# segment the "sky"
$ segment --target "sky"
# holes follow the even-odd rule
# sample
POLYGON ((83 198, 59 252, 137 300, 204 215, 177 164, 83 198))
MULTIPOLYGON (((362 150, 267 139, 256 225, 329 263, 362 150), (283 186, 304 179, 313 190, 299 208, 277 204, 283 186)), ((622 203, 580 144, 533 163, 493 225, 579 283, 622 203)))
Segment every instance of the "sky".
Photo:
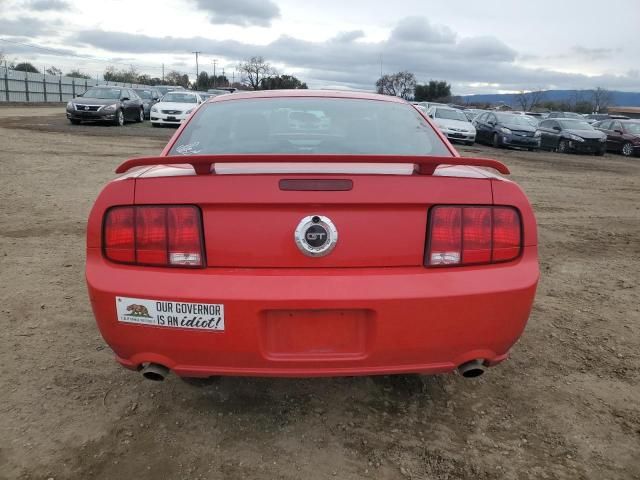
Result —
POLYGON ((252 56, 262 56, 282 74, 293 74, 313 88, 346 88, 372 90, 380 74, 406 70, 413 72, 420 83, 434 79, 450 82, 453 94, 498 93, 540 89, 590 89, 598 86, 613 90, 640 91, 640 0, 512 0, 508 2, 497 0, 401 0, 389 1, 367 0, 100 0, 0 0, 0 50, 9 61, 30 61, 41 69, 52 65, 67 71, 74 67, 93 76, 101 76, 108 65, 126 69, 132 64, 139 72, 157 76, 174 69, 195 78, 196 67, 194 51, 200 51, 198 68, 211 74, 216 60, 216 73, 234 77, 237 63, 252 56))

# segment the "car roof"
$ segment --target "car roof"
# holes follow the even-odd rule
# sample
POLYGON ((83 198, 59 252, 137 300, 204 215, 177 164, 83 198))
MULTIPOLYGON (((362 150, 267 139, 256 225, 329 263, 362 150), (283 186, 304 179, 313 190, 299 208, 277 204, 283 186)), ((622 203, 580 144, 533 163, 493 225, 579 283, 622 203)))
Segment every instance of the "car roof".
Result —
POLYGON ((357 99, 380 101, 395 103, 407 103, 405 100, 398 97, 358 91, 326 90, 292 89, 288 90, 270 90, 248 91, 237 91, 233 94, 216 96, 209 99, 210 103, 225 101, 231 101, 258 98, 334 98, 357 99))

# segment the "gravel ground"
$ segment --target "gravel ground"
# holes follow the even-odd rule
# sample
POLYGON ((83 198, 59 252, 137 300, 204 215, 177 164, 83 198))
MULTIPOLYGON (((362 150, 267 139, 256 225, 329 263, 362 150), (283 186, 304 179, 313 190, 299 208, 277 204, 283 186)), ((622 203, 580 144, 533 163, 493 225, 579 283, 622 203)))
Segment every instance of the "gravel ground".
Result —
POLYGON ((640 299, 638 283, 640 268, 640 160, 608 154, 604 157, 579 156, 461 147, 463 154, 494 157, 504 161, 531 198, 538 218, 542 278, 532 317, 510 360, 477 379, 464 379, 457 375, 316 379, 223 378, 215 385, 194 389, 173 376, 163 383, 153 383, 117 365, 95 327, 83 279, 85 222, 92 202, 119 162, 128 157, 158 153, 174 130, 150 128, 148 123, 123 127, 69 126, 59 109, 19 109, 0 109, 0 366, 0 479, 113 479, 298 478, 551 479, 640 479, 640 299))

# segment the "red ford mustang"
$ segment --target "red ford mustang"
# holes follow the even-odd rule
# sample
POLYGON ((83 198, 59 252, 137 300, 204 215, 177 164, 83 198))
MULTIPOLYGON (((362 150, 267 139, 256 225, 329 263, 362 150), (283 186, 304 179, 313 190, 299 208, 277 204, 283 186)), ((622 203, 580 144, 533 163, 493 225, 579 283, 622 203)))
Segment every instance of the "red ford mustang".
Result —
POLYGON ((297 90, 243 93, 216 97, 196 110, 158 157, 131 159, 117 168, 122 175, 108 184, 97 198, 88 220, 86 276, 92 306, 100 331, 124 367, 141 371, 148 379, 161 380, 171 371, 184 378, 226 375, 277 376, 320 376, 458 372, 471 377, 504 360, 526 325, 539 279, 536 224, 531 207, 521 188, 485 167, 507 174, 509 169, 495 160, 462 158, 421 112, 398 98, 371 94, 297 90))

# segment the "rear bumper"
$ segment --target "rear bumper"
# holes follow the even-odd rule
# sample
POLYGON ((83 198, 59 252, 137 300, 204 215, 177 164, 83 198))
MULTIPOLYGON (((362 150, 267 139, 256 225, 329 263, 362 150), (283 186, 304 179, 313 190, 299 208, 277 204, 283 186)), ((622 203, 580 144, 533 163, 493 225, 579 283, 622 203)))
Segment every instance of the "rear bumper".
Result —
POLYGON ((325 376, 447 372, 470 360, 480 358, 489 366, 505 359, 525 327, 534 297, 538 278, 537 247, 526 247, 520 260, 500 265, 443 269, 405 268, 328 269, 213 269, 195 270, 144 268, 112 264, 103 259, 98 249, 88 249, 86 275, 92 306, 100 331, 122 365, 135 370, 147 362, 160 363, 182 376, 240 375, 259 376, 325 376), (116 321, 115 296, 174 301, 224 304, 225 331, 199 331, 127 324, 116 321))

